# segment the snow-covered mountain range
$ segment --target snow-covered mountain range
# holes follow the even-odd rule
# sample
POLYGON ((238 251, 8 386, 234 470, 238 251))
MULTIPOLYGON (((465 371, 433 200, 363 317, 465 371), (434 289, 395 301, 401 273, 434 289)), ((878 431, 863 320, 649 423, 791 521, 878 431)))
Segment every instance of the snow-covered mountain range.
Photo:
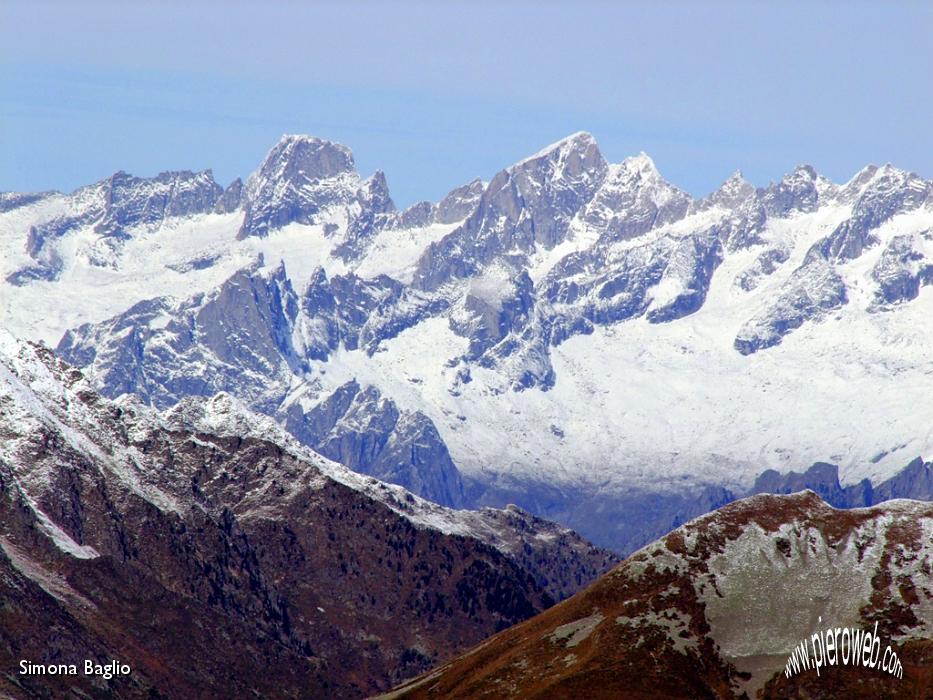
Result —
POLYGON ((383 173, 361 178, 346 147, 311 137, 285 136, 247 180, 222 187, 207 173, 164 173, 148 180, 121 173, 71 194, 0 194, 0 308, 4 326, 19 336, 45 341, 88 375, 107 397, 129 393, 164 411, 189 397, 227 392, 282 425, 297 439, 328 457, 449 506, 517 504, 576 528, 597 541, 627 552, 687 519, 753 489, 765 470, 804 472, 814 461, 838 465, 841 487, 894 480, 910 462, 933 452, 933 182, 888 165, 866 167, 845 184, 834 184, 805 165, 766 187, 754 187, 737 174, 699 201, 665 181, 645 154, 608 164, 592 136, 579 132, 492 176, 457 188, 441 201, 396 210, 383 173))

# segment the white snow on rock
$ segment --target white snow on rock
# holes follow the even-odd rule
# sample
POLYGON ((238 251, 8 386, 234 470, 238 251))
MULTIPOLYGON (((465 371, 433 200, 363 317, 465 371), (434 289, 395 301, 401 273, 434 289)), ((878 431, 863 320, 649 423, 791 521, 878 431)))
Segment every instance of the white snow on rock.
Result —
MULTIPOLYGON (((498 200, 517 230, 534 218, 506 195, 514 186, 539 196, 565 225, 550 241, 456 260, 464 269, 423 296, 437 305, 419 317, 409 295, 397 303, 399 316, 412 312, 412 325, 349 351, 344 343, 290 378, 283 405, 311 406, 351 379, 375 387, 402 410, 422 412, 432 420, 461 472, 478 480, 516 479, 621 491, 638 486, 672 491, 709 483, 745 489, 763 469, 799 470, 818 460, 838 463, 844 483, 889 478, 916 456, 933 458, 933 284, 916 281, 933 262, 933 184, 890 166, 867 168, 844 185, 834 185, 805 166, 758 192, 737 174, 710 198, 697 202, 662 178, 646 154, 606 166, 591 135, 579 132, 512 166, 495 178, 498 200), (527 272, 535 291, 524 326, 490 341, 480 358, 465 359, 477 341, 453 330, 471 295, 495 312, 510 300, 518 274, 527 272), (699 241, 718 240, 728 228, 747 234, 746 243, 725 246, 705 283, 699 241), (849 225, 851 257, 813 252, 849 225), (517 389, 520 372, 550 364, 554 379, 517 389), (559 343, 545 338, 547 321, 579 320, 559 343), (904 281, 912 296, 878 300, 883 286, 904 281), (548 285, 560 282, 579 285, 548 299, 548 285), (676 311, 692 292, 702 292, 695 309, 676 311), (578 169, 585 156, 597 164, 593 172, 578 169), (745 356, 736 350, 736 339, 750 344, 745 356), (675 311, 652 323, 652 312, 675 311)), ((465 230, 463 222, 400 227, 383 206, 384 221, 353 238, 349 233, 366 212, 364 190, 379 184, 347 169, 353 158, 333 143, 330 157, 350 163, 324 163, 326 177, 289 173, 289 154, 303 144, 324 148, 318 140, 290 136, 246 184, 244 201, 268 191, 270 207, 288 196, 323 197, 328 204, 304 222, 294 221, 260 235, 238 238, 244 210, 167 218, 156 226, 134 227, 104 265, 94 262, 100 240, 92 222, 69 232, 54 245, 63 265, 57 279, 0 284, 1 325, 16 336, 56 343, 66 329, 108 319, 136 302, 161 296, 182 300, 209 293, 250 264, 271 272, 282 262, 298 297, 320 267, 328 277, 352 273, 367 281, 386 275, 409 286, 428 252, 465 230)), ((89 189, 70 196, 56 195, 0 213, 0 279, 31 263, 24 247, 31 225, 83 210, 89 189)), ((328 329, 323 319, 301 317, 292 330, 304 347, 325 345, 328 329)), ((510 241, 503 217, 487 222, 503 246, 510 241)), ((149 329, 165 329, 172 320, 167 313, 150 322, 149 329)), ((160 336, 152 349, 168 352, 168 339, 160 336)), ((499 331, 494 312, 487 333, 499 331)), ((473 254, 461 245, 451 256, 473 254)))

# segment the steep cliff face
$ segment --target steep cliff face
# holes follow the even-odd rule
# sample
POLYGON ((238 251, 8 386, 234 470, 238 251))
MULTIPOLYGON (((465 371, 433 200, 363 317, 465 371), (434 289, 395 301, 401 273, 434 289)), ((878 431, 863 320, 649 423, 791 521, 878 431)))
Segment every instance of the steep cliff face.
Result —
POLYGON ((524 514, 452 511, 419 499, 406 491, 354 473, 300 446, 269 419, 254 415, 229 395, 182 402, 163 417, 129 398, 115 404, 99 396, 82 375, 42 348, 19 343, 0 333, 0 573, 2 595, 0 664, 17 669, 19 662, 81 664, 87 658, 101 664, 115 658, 133 667, 132 675, 112 678, 3 675, 0 689, 15 696, 52 696, 73 686, 91 697, 336 697, 361 697, 393 684, 503 628, 537 613, 614 564, 614 558, 567 531, 524 514))
POLYGON ((464 506, 465 500, 462 479, 434 425, 423 414, 400 411, 393 401, 385 398, 372 386, 363 388, 353 380, 336 390, 327 400, 305 412, 296 404, 290 405, 284 427, 300 441, 312 447, 321 454, 357 472, 373 476, 383 481, 400 485, 413 492, 443 505, 459 508, 464 506))
POLYGON ((678 529, 635 554, 589 588, 539 616, 487 640, 468 653, 397 689, 384 698, 472 698, 476 697, 557 698, 601 697, 730 698, 807 696, 813 698, 862 697, 927 698, 933 690, 929 669, 933 660, 933 573, 933 505, 903 500, 872 508, 847 511, 832 509, 810 491, 787 496, 756 496, 727 506, 678 529), (819 675, 813 667, 785 675, 787 660, 800 642, 827 628, 846 627, 873 631, 877 623, 880 652, 890 647, 901 661, 902 679, 876 668, 826 663, 819 675))

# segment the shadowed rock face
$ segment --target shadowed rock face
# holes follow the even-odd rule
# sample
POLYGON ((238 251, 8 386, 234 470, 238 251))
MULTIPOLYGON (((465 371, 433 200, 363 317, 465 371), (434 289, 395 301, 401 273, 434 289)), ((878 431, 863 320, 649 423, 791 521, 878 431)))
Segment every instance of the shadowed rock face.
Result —
POLYGON ((856 484, 844 487, 840 484, 838 466, 825 463, 816 463, 803 473, 793 472, 781 474, 773 470, 768 470, 758 477, 752 489, 751 494, 764 493, 787 494, 807 489, 814 491, 828 503, 838 508, 857 508, 879 504, 891 499, 902 499, 933 500, 933 464, 918 457, 913 460, 899 472, 890 478, 874 485, 866 479, 856 484))
POLYGON ((613 558, 560 528, 524 515, 470 513, 462 516, 370 479, 357 476, 291 442, 271 421, 253 415, 223 395, 208 402, 187 401, 164 419, 130 400, 117 405, 95 394, 80 373, 55 359, 48 350, 17 344, 4 335, 0 356, 0 601, 0 665, 13 669, 21 658, 38 663, 77 663, 115 658, 133 667, 129 679, 0 676, 0 691, 15 696, 59 696, 71 685, 90 697, 360 697, 385 688, 546 607, 613 563, 613 558))
POLYGON ((354 380, 339 388, 327 399, 305 413, 297 403, 288 408, 285 426, 299 441, 314 448, 317 452, 354 470, 404 487, 413 492, 443 505, 459 508, 465 506, 462 480, 442 440, 430 420, 424 414, 400 411, 394 402, 385 398, 373 387, 362 388, 354 380))
POLYGON ((789 333, 811 319, 821 318, 849 302, 843 279, 820 254, 814 254, 799 268, 792 275, 778 297, 774 300, 766 311, 750 319, 740 330, 733 345, 741 354, 746 355, 777 345, 789 333))
POLYGON ((789 496, 757 496, 729 505, 685 525, 638 552, 586 590, 546 612, 488 640, 466 654, 395 690, 384 698, 583 698, 716 698, 783 697, 795 689, 813 698, 860 697, 927 698, 933 689, 931 674, 933 622, 933 584, 928 563, 933 555, 933 505, 906 500, 855 511, 833 510, 810 491, 789 496), (803 671, 790 680, 784 677, 785 662, 796 644, 827 626, 854 626, 872 630, 877 621, 881 645, 892 645, 903 663, 903 680, 877 670, 842 667, 803 671))
POLYGON ((243 189, 243 183, 240 178, 236 178, 224 191, 215 206, 215 213, 230 213, 235 211, 240 207, 243 189))
MULTIPOLYGON (((486 491, 485 497, 493 504, 514 502, 545 517, 564 524, 587 535, 594 542, 610 546, 617 552, 626 555, 694 518, 746 496, 761 494, 791 494, 810 489, 835 508, 859 508, 878 505, 893 499, 915 499, 921 501, 933 501, 933 464, 917 456, 891 477, 874 484, 867 479, 844 487, 840 482, 838 465, 817 462, 804 471, 780 473, 774 470, 767 470, 758 476, 751 489, 737 493, 726 488, 709 486, 687 494, 668 493, 660 494, 645 490, 631 490, 625 497, 607 496, 594 491, 582 499, 573 499, 540 485, 525 489, 518 487, 509 492, 486 491), (533 497, 541 498, 540 502, 531 501, 533 497)), ((477 485, 468 484, 468 492, 477 485)))
POLYGON ((768 214, 774 216, 785 216, 793 212, 809 212, 816 209, 820 198, 820 194, 818 186, 820 178, 811 166, 804 165, 798 167, 779 182, 773 184, 761 191, 761 198, 763 206, 768 214))
POLYGON ((165 172, 152 179, 135 177, 121 171, 112 176, 105 191, 105 214, 102 220, 96 224, 95 230, 104 235, 123 235, 125 229, 141 224, 155 224, 169 218, 211 212, 223 191, 213 179, 211 171, 201 173, 183 172, 165 172))
POLYGON ((924 240, 933 239, 933 231, 924 231, 910 235, 903 235, 892 238, 882 253, 872 271, 872 277, 878 284, 878 289, 875 294, 876 303, 879 308, 886 308, 915 299, 923 286, 933 284, 933 264, 926 260, 920 248, 924 240))
POLYGON ((268 274, 259 274, 254 266, 235 274, 209 296, 199 295, 176 305, 166 298, 139 303, 111 322, 106 329, 87 325, 67 334, 59 345, 58 353, 69 362, 83 366, 104 354, 113 360, 112 369, 99 377, 98 385, 104 395, 114 398, 129 392, 159 408, 165 408, 188 396, 210 396, 238 385, 238 395, 262 408, 274 398, 279 384, 286 382, 288 374, 301 369, 303 359, 296 355, 290 343, 299 302, 282 266, 268 274), (152 321, 166 314, 171 314, 171 322, 162 326, 152 321))
POLYGON ((34 193, 10 192, 4 192, 0 193, 0 213, 13 210, 22 207, 38 202, 56 193, 57 192, 50 192, 34 193))
POLYGON ((484 184, 480 179, 475 179, 469 183, 454 189, 441 201, 437 205, 434 217, 438 223, 446 224, 455 223, 464 219, 475 209, 485 188, 484 184))

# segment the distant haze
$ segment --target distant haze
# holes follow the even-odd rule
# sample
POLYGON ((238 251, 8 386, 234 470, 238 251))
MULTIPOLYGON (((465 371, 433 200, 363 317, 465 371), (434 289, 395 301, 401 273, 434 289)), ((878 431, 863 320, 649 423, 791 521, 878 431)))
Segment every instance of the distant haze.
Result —
POLYGON ((362 173, 383 168, 398 206, 441 195, 478 175, 488 180, 497 170, 576 130, 592 131, 611 162, 644 150, 667 179, 699 196, 711 191, 737 168, 760 186, 806 161, 835 181, 845 181, 864 164, 888 162, 933 177, 933 41, 933 5, 926 3, 870 4, 850 3, 619 3, 389 3, 102 2, 62 3, 6 0, 0 6, 0 190, 70 190, 121 169, 147 176, 166 169, 213 169, 219 182, 248 175, 282 133, 310 133, 350 145, 362 173))

